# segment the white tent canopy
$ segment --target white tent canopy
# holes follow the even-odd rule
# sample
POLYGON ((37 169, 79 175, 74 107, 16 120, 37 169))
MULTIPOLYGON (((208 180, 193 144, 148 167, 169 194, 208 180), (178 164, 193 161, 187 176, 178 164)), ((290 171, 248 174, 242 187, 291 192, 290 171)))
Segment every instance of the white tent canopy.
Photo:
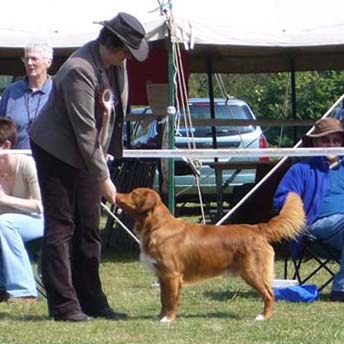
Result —
MULTIPOLYGON (((196 0, 172 0, 172 8, 174 27, 177 39, 189 50, 191 71, 204 71, 207 59, 212 57, 214 71, 235 72, 261 72, 265 71, 321 69, 344 69, 344 2, 340 0, 315 1, 307 0, 239 0, 213 0, 208 2, 196 0)), ((0 25, 0 71, 4 73, 4 66, 9 68, 11 62, 22 54, 22 49, 28 42, 46 41, 56 48, 54 54, 65 58, 74 49, 97 36, 100 28, 94 21, 109 19, 121 10, 137 16, 144 24, 150 41, 160 40, 168 35, 164 17, 161 13, 160 3, 167 9, 167 1, 147 0, 127 0, 122 2, 106 0, 99 0, 89 3, 79 0, 61 0, 55 2, 36 0, 34 5, 26 0, 18 0, 3 4, 0 25)))
POLYGON ((99 0, 89 3, 78 0, 73 1, 62 0, 54 2, 39 0, 36 1, 34 7, 27 0, 21 0, 7 3, 3 11, 0 26, 0 46, 12 48, 23 47, 27 42, 38 41, 46 41, 57 48, 75 48, 96 37, 101 27, 93 22, 110 19, 121 11, 132 13, 149 26, 154 24, 154 18, 158 18, 161 23, 160 12, 152 15, 149 14, 150 9, 158 8, 158 1, 139 1, 127 0, 122 3, 117 1, 99 0))

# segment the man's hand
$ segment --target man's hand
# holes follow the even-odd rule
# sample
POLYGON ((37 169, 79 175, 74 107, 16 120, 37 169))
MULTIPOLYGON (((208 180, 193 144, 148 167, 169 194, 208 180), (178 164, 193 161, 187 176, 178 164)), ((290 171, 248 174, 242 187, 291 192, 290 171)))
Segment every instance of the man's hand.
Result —
POLYGON ((100 187, 102 196, 105 197, 106 200, 114 204, 116 201, 116 195, 117 191, 115 186, 111 180, 112 179, 108 178, 106 179, 100 183, 100 187))

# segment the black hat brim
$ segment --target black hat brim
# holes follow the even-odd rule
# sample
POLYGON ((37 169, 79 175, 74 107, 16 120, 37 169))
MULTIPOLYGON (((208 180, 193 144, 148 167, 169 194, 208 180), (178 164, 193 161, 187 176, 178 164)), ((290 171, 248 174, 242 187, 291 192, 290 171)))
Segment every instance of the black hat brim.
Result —
POLYGON ((149 47, 148 43, 144 38, 141 42, 140 47, 137 49, 135 49, 130 46, 124 42, 123 42, 125 46, 126 46, 137 61, 141 62, 147 59, 149 52, 149 47))
POLYGON ((139 47, 137 48, 132 47, 128 42, 122 35, 109 25, 108 21, 101 21, 99 22, 94 22, 101 25, 102 25, 115 34, 128 49, 133 56, 137 61, 141 62, 147 59, 149 52, 149 47, 148 43, 144 37, 141 42, 139 47))

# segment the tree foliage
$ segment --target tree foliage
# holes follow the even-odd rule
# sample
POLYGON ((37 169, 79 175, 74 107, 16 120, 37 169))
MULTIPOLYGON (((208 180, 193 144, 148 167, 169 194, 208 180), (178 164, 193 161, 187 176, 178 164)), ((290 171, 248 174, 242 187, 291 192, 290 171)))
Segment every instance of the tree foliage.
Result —
MULTIPOLYGON (((258 118, 285 119, 292 119, 291 88, 291 77, 290 73, 275 73, 271 74, 222 74, 218 77, 213 75, 214 97, 221 97, 228 95, 243 99, 247 101, 258 118), (225 87, 219 87, 222 83, 225 87)), ((316 71, 312 72, 299 72, 295 73, 296 108, 296 119, 318 119, 331 107, 344 91, 344 73, 339 71, 327 71, 319 72, 316 71)), ((290 145, 302 135, 307 128, 299 128, 298 129, 273 127, 267 131, 267 136, 270 143, 276 145, 290 145), (283 138, 279 137, 281 132, 283 132, 283 138)), ((190 76, 189 85, 189 93, 190 97, 208 97, 208 84, 207 75, 203 74, 194 74, 190 76)))

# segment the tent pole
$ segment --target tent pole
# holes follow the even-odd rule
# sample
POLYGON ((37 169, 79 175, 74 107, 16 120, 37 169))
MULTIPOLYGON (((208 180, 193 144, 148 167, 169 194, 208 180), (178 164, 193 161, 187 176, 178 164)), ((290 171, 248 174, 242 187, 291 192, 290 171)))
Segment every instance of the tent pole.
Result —
MULTIPOLYGON (((213 78, 213 74, 212 61, 210 56, 208 56, 207 61, 207 66, 208 88, 208 92, 210 103, 210 116, 212 120, 216 118, 215 108, 214 95, 213 78)), ((222 214, 221 212, 222 206, 222 173, 219 169, 215 169, 215 178, 217 198, 217 216, 220 218, 222 214)), ((212 133, 213 148, 218 149, 217 142, 216 126, 212 125, 211 129, 212 133)), ((218 158, 216 156, 213 161, 218 162, 218 158)))
MULTIPOLYGON (((170 29, 168 31, 168 104, 169 106, 167 110, 168 116, 168 145, 169 149, 175 149, 175 131, 174 122, 175 118, 174 103, 174 75, 173 50, 171 34, 170 29)), ((168 161, 168 207, 172 214, 176 213, 175 212, 175 168, 174 159, 170 158, 168 161)), ((172 4, 169 5, 172 7, 172 4)))
MULTIPOLYGON (((210 56, 208 56, 207 61, 207 67, 208 87, 208 94, 210 102, 210 113, 211 119, 215 119, 215 109, 214 96, 213 77, 212 79, 213 74, 212 65, 212 61, 210 56)), ((218 149, 217 148, 216 127, 213 125, 211 129, 212 129, 212 133, 213 147, 214 149, 218 149)), ((217 161, 217 158, 215 158, 215 161, 217 161)))
MULTIPOLYGON (((296 110, 296 85, 295 70, 295 66, 294 59, 291 59, 290 61, 291 81, 291 95, 292 115, 292 119, 296 120, 297 119, 296 110)), ((293 143, 295 144, 297 141, 297 129, 298 128, 294 127, 293 132, 293 143)))

